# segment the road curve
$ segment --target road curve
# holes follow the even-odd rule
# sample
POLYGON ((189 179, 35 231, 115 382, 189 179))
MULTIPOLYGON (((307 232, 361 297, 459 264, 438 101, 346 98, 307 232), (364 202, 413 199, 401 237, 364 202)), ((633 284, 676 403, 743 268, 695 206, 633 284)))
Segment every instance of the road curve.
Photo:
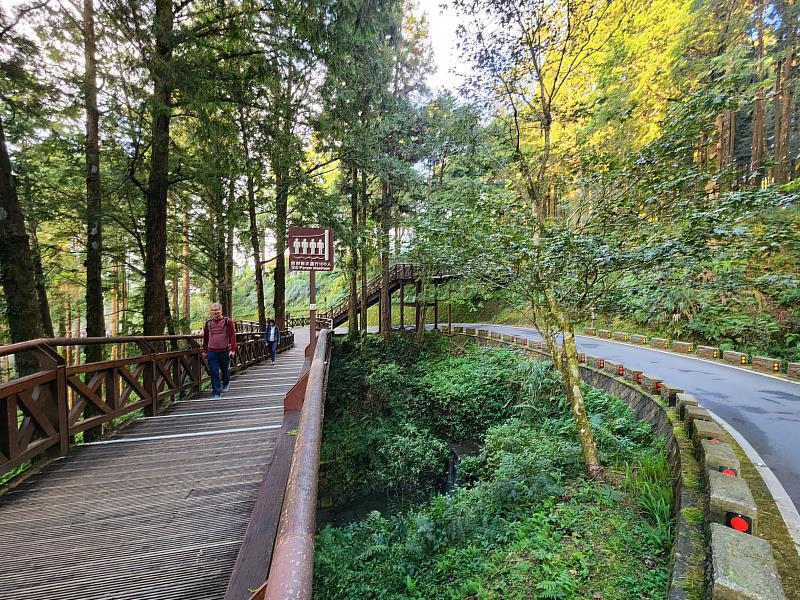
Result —
MULTIPOLYGON (((743 436, 758 453, 776 476, 796 508, 800 506, 800 383, 794 382, 712 361, 589 336, 577 336, 578 351, 616 362, 659 378, 694 395, 702 405, 720 417, 743 436)), ((534 329, 490 324, 462 324, 466 326, 476 327, 533 339, 542 339, 534 329)))

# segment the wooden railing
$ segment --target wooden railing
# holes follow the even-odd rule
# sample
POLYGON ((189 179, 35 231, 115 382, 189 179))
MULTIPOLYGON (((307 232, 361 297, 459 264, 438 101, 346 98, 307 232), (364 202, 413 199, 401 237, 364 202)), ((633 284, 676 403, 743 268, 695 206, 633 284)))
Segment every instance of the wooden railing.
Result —
MULTIPOLYGON (((0 347, 0 357, 13 355, 33 357, 38 363, 38 372, 0 384, 0 476, 33 459, 66 454, 75 436, 86 431, 98 437, 104 426, 140 410, 147 416, 155 416, 168 402, 199 392, 208 378, 208 364, 201 347, 202 335, 177 335, 171 336, 39 339, 0 347), (137 355, 85 364, 70 365, 65 358, 67 351, 79 354, 82 348, 99 345, 105 348, 125 348, 125 353, 137 355)), ((232 365, 233 370, 245 368, 266 359, 269 354, 261 332, 237 333, 238 351, 232 365)), ((294 339, 292 331, 282 333, 278 351, 293 347, 294 339)))
POLYGON ((253 595, 251 599, 282 600, 289 598, 303 600, 311 598, 312 573, 316 522, 317 494, 319 459, 328 371, 332 346, 330 330, 323 329, 319 335, 308 377, 292 459, 279 524, 277 537, 268 573, 267 583, 253 595))
POLYGON ((264 330, 257 321, 234 321, 235 327, 237 333, 264 333, 264 330))
POLYGON ((295 328, 302 327, 306 327, 310 325, 310 317, 306 316, 302 317, 292 317, 287 320, 287 324, 290 329, 295 328))

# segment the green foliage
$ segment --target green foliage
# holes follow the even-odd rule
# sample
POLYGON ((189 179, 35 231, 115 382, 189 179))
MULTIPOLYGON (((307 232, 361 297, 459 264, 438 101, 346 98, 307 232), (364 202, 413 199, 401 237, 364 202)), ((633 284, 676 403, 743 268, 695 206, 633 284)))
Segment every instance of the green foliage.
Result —
POLYGON ((635 497, 637 504, 653 521, 657 529, 657 535, 666 540, 671 538, 671 510, 673 493, 670 483, 671 477, 670 468, 663 453, 651 452, 642 453, 633 463, 626 464, 624 488, 635 497))
POLYGON ((480 455, 463 459, 458 467, 463 482, 451 495, 437 495, 407 511, 387 517, 373 511, 364 520, 342 528, 324 527, 316 539, 314 597, 343 599, 458 598, 590 598, 596 593, 607 599, 663 598, 667 583, 671 495, 662 495, 670 480, 662 445, 620 400, 596 390, 586 389, 587 404, 605 457, 615 469, 630 465, 624 487, 584 480, 582 459, 569 413, 563 410, 558 378, 543 365, 506 351, 467 348, 463 354, 443 358, 430 350, 439 344, 438 336, 430 336, 420 345, 405 337, 359 344, 343 344, 332 365, 329 388, 335 396, 326 415, 323 454, 366 459, 351 467, 354 481, 362 481, 379 469, 382 485, 408 485, 428 467, 435 467, 444 444, 433 436, 477 431, 484 444, 480 455), (350 390, 363 392, 361 403, 351 395, 345 398, 344 376, 359 376, 358 364, 364 372, 350 390), (481 412, 481 421, 462 413, 456 405, 463 399, 466 405, 481 412), (477 406, 480 392, 493 409, 477 406), (360 407, 363 417, 352 417, 360 407))
POLYGON ((449 450, 446 444, 432 435, 429 431, 421 429, 412 423, 404 423, 399 432, 390 435, 379 447, 379 460, 375 474, 375 483, 400 495, 409 495, 417 491, 421 481, 434 480, 443 472, 447 459, 449 450))

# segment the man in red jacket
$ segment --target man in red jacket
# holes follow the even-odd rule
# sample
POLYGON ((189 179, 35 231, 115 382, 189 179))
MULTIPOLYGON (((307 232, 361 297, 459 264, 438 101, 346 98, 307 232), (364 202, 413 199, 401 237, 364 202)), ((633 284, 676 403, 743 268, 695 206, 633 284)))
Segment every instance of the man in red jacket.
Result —
POLYGON ((212 386, 212 398, 220 398, 222 392, 227 392, 230 379, 229 372, 229 361, 234 358, 237 348, 235 328, 233 320, 227 317, 223 316, 221 303, 216 302, 211 305, 211 318, 205 323, 203 331, 203 350, 207 357, 212 386))

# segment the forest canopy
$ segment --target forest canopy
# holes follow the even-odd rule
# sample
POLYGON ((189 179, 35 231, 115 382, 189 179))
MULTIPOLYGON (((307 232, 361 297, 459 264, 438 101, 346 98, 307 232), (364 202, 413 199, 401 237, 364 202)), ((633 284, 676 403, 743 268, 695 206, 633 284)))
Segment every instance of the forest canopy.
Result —
POLYGON ((800 355, 800 224, 796 199, 800 121, 796 94, 798 6, 794 1, 688 0, 450 0, 447 11, 458 21, 458 59, 468 74, 460 88, 435 94, 429 88, 434 61, 426 9, 409 0, 174 1, 170 0, 38 0, 3 6, 0 16, 0 342, 50 336, 185 333, 200 326, 213 299, 222 302, 226 314, 262 322, 270 315, 281 321, 305 304, 305 280, 287 273, 286 235, 289 225, 331 226, 337 237, 337 269, 320 281, 323 303, 357 297, 365 282, 398 262, 415 262, 431 273, 445 269, 463 277, 448 293, 462 312, 497 302, 508 313, 535 323, 551 341, 593 318, 797 360, 800 355))

